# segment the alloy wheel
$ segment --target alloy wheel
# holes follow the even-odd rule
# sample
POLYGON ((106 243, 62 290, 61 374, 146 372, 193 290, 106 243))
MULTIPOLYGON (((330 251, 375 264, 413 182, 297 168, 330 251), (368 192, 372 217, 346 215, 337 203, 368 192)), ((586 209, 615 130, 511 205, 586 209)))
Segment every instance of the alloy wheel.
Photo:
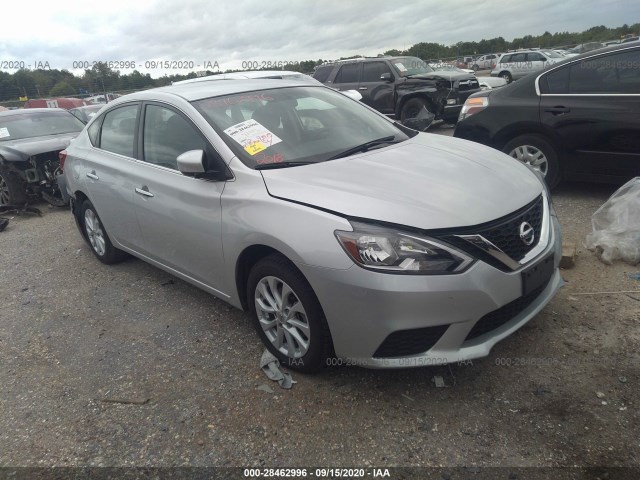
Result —
POLYGON ((259 281, 256 287, 254 296, 256 311, 259 323, 270 343, 281 353, 290 358, 302 358, 308 350, 311 342, 309 319, 302 303, 291 287, 279 278, 272 276, 266 276, 259 281))
POLYGON ((96 253, 100 256, 106 255, 106 247, 104 233, 100 222, 97 216, 93 210, 87 209, 84 217, 85 229, 89 242, 96 253))
POLYGON ((538 148, 530 145, 523 145, 515 148, 509 153, 510 156, 530 166, 541 173, 543 177, 547 175, 549 164, 544 152, 538 148))
POLYGON ((0 205, 4 205, 9 204, 10 196, 9 188, 7 183, 5 179, 1 174, 0 177, 0 205))

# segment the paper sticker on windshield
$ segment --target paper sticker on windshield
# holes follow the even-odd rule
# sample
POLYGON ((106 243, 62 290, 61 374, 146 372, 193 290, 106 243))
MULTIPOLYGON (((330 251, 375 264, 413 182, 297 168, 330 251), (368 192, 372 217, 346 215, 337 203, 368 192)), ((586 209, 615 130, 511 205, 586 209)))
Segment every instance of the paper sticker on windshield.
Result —
POLYGON ((224 132, 243 147, 250 155, 254 155, 282 141, 281 139, 255 120, 251 119, 235 125, 224 130, 224 132))
POLYGON ((406 72, 407 70, 403 63, 398 62, 398 63, 393 64, 402 72, 406 72))
POLYGON ((0 128, 0 138, 2 138, 9 137, 10 135, 8 128, 4 127, 0 128))

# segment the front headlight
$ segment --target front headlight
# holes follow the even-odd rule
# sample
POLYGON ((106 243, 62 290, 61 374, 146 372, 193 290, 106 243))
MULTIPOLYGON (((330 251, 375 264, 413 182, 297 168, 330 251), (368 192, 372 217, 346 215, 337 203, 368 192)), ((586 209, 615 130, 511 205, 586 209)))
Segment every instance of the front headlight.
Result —
POLYGON ((336 237, 349 256, 353 259, 355 263, 364 268, 391 273, 424 274, 449 274, 458 273, 466 269, 474 260, 466 254, 438 241, 424 237, 389 229, 353 222, 354 232, 335 230, 336 237))

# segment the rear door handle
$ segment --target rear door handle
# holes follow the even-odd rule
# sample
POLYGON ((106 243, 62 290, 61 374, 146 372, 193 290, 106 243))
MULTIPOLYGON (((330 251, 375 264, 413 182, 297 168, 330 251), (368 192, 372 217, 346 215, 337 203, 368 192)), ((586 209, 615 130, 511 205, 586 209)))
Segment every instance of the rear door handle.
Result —
POLYGON ((95 170, 91 172, 87 172, 86 175, 89 178, 95 180, 99 180, 99 177, 96 175, 95 170))
POLYGON ((148 197, 154 197, 154 195, 149 191, 147 186, 143 186, 140 188, 135 188, 135 192, 141 195, 148 197))
POLYGON ((367 90, 367 87, 359 87, 359 90, 367 90))
POLYGON ((550 113, 554 115, 560 115, 565 114, 570 112, 570 108, 565 107, 561 106, 556 106, 549 108, 545 109, 545 112, 550 113))

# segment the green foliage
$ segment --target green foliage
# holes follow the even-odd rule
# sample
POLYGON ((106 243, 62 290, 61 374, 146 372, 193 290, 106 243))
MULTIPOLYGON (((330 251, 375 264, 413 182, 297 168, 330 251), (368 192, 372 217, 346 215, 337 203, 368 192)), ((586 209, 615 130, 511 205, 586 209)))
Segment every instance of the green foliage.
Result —
POLYGON ((49 95, 52 97, 64 97, 77 94, 77 92, 70 84, 65 81, 61 81, 56 83, 54 87, 50 89, 49 95))

